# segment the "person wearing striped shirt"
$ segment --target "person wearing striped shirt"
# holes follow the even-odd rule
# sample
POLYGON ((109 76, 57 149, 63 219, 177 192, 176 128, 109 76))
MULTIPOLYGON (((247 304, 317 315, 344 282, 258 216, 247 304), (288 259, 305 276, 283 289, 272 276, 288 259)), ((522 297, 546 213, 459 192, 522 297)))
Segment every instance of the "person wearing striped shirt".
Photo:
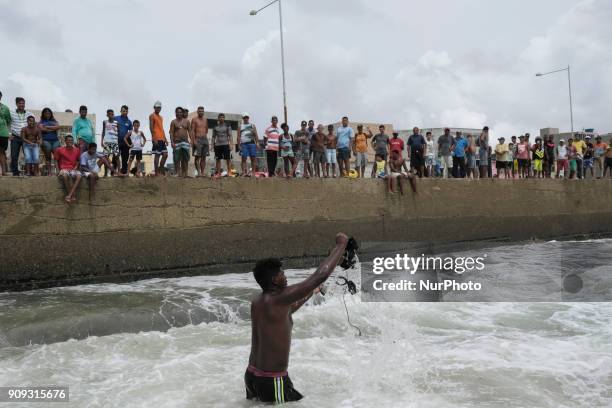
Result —
POLYGON ((21 133, 22 129, 27 126, 27 118, 34 115, 24 109, 26 101, 23 97, 17 97, 15 101, 16 103, 16 109, 11 112, 11 119, 10 124, 11 134, 10 139, 11 143, 11 170, 14 176, 20 175, 18 165, 19 157, 23 144, 21 133))
POLYGON ((277 165, 278 159, 280 136, 281 132, 278 126, 278 119, 275 115, 271 119, 271 125, 265 131, 265 146, 267 163, 268 169, 268 173, 269 177, 274 177, 277 165))

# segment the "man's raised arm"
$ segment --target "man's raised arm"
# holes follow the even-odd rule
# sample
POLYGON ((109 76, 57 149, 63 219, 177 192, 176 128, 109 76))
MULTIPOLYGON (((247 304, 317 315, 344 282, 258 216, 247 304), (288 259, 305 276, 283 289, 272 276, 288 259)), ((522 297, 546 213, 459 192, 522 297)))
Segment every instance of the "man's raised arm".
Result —
POLYGON ((338 233, 336 237, 336 244, 329 256, 323 262, 313 274, 298 284, 289 286, 276 297, 277 301, 283 304, 290 305, 303 299, 312 294, 312 292, 328 279, 340 261, 345 252, 348 241, 348 237, 342 233, 338 233))

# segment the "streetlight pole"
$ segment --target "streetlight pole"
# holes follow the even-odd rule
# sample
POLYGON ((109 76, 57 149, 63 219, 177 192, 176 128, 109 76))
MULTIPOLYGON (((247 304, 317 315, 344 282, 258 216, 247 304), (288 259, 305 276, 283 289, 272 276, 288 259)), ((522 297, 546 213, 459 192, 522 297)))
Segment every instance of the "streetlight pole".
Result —
POLYGON ((282 0, 274 0, 257 10, 252 10, 250 13, 251 16, 255 16, 261 11, 273 4, 278 2, 280 30, 281 56, 282 75, 283 93, 284 122, 288 123, 287 103, 286 96, 286 85, 285 66, 284 43, 283 25, 282 10, 282 0))
POLYGON ((573 107, 572 97, 571 76, 571 69, 569 64, 567 68, 565 68, 545 73, 536 73, 537 78, 538 77, 542 77, 547 75, 565 71, 567 71, 568 77, 569 96, 570 108, 570 114, 571 126, 572 138, 574 134, 574 130, 573 107))

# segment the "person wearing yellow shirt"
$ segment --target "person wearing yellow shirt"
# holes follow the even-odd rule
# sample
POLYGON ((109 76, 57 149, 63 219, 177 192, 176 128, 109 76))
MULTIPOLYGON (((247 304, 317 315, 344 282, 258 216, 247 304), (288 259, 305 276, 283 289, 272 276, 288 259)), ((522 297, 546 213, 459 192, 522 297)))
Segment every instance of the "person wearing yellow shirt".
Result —
POLYGON ((501 136, 498 140, 498 143, 495 148, 496 160, 497 176, 499 179, 503 169, 504 177, 506 180, 509 176, 507 165, 508 158, 509 154, 509 145, 505 143, 505 138, 501 136))
POLYGON ((367 142, 368 138, 374 136, 369 128, 367 134, 363 132, 363 125, 359 124, 357 128, 357 133, 353 141, 353 152, 356 157, 355 166, 357 171, 360 178, 365 178, 365 169, 367 165, 367 142))
POLYGON ((575 139, 573 145, 576 150, 576 152, 577 177, 582 180, 583 176, 583 162, 584 152, 586 151, 587 147, 586 143, 582 139, 582 135, 575 135, 575 139))

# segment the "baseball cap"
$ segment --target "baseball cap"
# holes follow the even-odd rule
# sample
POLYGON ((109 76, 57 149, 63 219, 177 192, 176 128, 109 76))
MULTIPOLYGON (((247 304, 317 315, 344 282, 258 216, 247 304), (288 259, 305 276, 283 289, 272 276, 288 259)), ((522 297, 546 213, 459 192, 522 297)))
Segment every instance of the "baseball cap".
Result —
POLYGON ((156 101, 154 104, 154 107, 160 107, 160 108, 162 107, 162 103, 160 101, 156 101))
POLYGON ((250 118, 250 114, 247 112, 243 113, 242 116, 243 118, 247 117, 250 118))
POLYGON ((559 142, 565 142, 565 139, 560 139, 559 142))

